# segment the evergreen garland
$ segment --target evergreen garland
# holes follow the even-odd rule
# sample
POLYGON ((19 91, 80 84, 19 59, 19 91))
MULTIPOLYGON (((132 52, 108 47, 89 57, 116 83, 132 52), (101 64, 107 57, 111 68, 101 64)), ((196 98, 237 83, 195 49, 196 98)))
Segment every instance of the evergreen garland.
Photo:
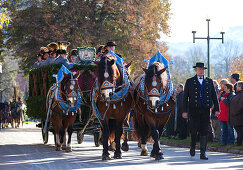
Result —
MULTIPOLYGON (((45 120, 46 114, 46 96, 41 96, 41 92, 43 85, 43 81, 42 77, 41 72, 46 71, 47 71, 47 77, 46 82, 47 92, 51 86, 56 82, 56 80, 53 76, 53 74, 57 74, 62 65, 60 64, 49 64, 51 65, 44 66, 36 69, 32 69, 29 73, 29 97, 27 101, 27 115, 32 118, 45 120), (37 74, 37 96, 33 96, 32 92, 33 90, 34 82, 33 78, 33 74, 37 74)), ((84 77, 83 91, 87 91, 88 89, 89 74, 89 70, 94 70, 96 69, 96 65, 92 64, 88 65, 74 65, 73 70, 85 70, 83 74, 84 74, 83 79, 84 77)), ((83 119, 87 119, 89 117, 88 113, 90 112, 90 108, 87 106, 83 106, 81 107, 82 111, 82 117, 83 119)), ((90 98, 89 100, 90 93, 84 92, 86 93, 83 93, 87 105, 90 105, 90 98)))

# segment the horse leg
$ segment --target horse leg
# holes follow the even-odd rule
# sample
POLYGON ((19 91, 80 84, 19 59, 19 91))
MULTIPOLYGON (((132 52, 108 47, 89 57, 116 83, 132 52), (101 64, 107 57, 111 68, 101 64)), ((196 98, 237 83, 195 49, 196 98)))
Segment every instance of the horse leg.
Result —
POLYGON ((63 128, 63 130, 64 131, 60 132, 61 136, 61 141, 60 141, 62 146, 62 150, 66 150, 67 146, 66 145, 66 136, 67 128, 63 128))
POLYGON ((140 139, 141 143, 141 151, 140 156, 148 156, 148 151, 146 141, 145 136, 141 136, 141 141, 140 139))
POLYGON ((127 142, 128 142, 128 132, 126 132, 124 131, 122 135, 123 137, 122 136, 123 141, 121 149, 124 151, 128 151, 129 150, 129 146, 127 142))
POLYGON ((71 144, 71 138, 73 131, 72 126, 69 126, 67 132, 68 130, 68 140, 66 150, 66 152, 71 152, 72 151, 71 144))
POLYGON ((60 133, 61 131, 62 126, 62 122, 61 118, 57 118, 52 121, 53 123, 54 132, 56 141, 55 145, 56 147, 56 151, 61 151, 61 142, 62 134, 60 133))
POLYGON ((109 160, 111 159, 109 155, 108 148, 108 141, 110 133, 109 130, 108 126, 109 127, 107 122, 109 121, 107 121, 103 123, 102 131, 103 141, 103 147, 102 160, 109 160))
POLYGON ((114 154, 114 158, 116 159, 120 159, 122 158, 121 154, 121 150, 120 141, 122 134, 123 130, 122 129, 122 121, 118 121, 118 119, 116 125, 115 137, 116 149, 114 154))
POLYGON ((151 128, 151 135, 154 141, 153 148, 151 152, 151 155, 150 156, 154 158, 156 159, 154 160, 159 160, 164 159, 162 155, 162 153, 160 149, 159 142, 159 133, 156 127, 154 126, 156 125, 152 125, 151 128))

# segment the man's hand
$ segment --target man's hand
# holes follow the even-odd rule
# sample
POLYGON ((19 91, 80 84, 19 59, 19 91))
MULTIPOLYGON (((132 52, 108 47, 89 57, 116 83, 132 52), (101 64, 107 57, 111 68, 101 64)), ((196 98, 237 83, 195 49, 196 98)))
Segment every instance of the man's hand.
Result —
POLYGON ((183 112, 182 115, 183 118, 186 119, 188 118, 188 113, 187 112, 183 112))
POLYGON ((214 113, 216 114, 214 115, 218 117, 220 113, 221 112, 217 111, 214 113))

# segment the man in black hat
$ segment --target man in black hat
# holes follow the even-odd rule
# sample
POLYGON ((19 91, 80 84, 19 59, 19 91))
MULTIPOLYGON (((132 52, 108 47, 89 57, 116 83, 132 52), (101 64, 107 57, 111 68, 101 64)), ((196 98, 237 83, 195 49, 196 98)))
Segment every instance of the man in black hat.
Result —
POLYGON ((234 85, 234 92, 237 93, 237 90, 236 89, 237 83, 240 79, 240 75, 237 73, 233 73, 230 78, 230 82, 234 85))
POLYGON ((213 84, 213 80, 207 77, 204 77, 206 67, 204 67, 204 63, 196 63, 196 66, 194 66, 196 74, 194 77, 187 79, 185 86, 183 100, 183 115, 182 113, 183 118, 189 118, 190 130, 191 136, 191 140, 190 155, 195 157, 195 151, 196 139, 198 132, 200 135, 200 159, 208 160, 205 153, 207 145, 207 140, 208 130, 210 118, 210 109, 214 104, 213 112, 219 113, 219 106, 216 93, 213 84))
POLYGON ((117 45, 115 42, 111 41, 107 42, 107 44, 105 46, 105 48, 108 52, 111 51, 115 52, 115 48, 117 45))

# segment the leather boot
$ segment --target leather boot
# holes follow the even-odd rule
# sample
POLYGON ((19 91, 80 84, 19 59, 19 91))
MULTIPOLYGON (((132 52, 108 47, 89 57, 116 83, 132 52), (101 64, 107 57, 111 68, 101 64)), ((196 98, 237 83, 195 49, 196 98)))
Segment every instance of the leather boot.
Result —
POLYGON ((191 140, 190 153, 191 156, 195 156, 195 152, 196 140, 196 136, 195 135, 191 135, 191 140))
POLYGON ((206 154, 205 151, 206 153, 207 141, 207 136, 200 136, 200 159, 204 160, 208 160, 207 156, 206 158, 206 154))

